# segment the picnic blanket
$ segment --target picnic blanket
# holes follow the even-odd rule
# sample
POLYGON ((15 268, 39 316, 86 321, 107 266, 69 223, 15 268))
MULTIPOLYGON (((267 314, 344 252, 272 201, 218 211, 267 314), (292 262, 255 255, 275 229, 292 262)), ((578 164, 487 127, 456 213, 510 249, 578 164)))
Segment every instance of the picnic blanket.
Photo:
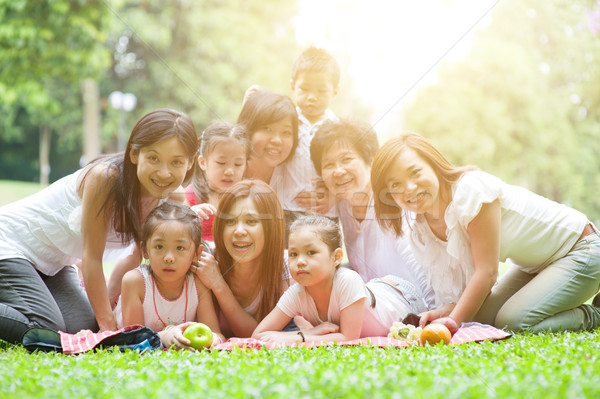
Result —
MULTIPOLYGON (((263 349, 261 348, 273 349, 283 347, 295 347, 300 346, 307 347, 330 346, 353 346, 362 345, 382 347, 406 347, 416 345, 419 343, 384 337, 368 337, 348 341, 330 342, 317 341, 299 342, 279 342, 275 343, 265 342, 251 338, 231 338, 221 344, 215 346, 211 349, 224 350, 232 350, 236 348, 255 349, 263 349)), ((478 342, 488 340, 499 340, 508 338, 512 335, 505 331, 492 326, 469 321, 468 323, 463 323, 461 327, 452 337, 450 345, 458 345, 470 342, 478 342)))
MULTIPOLYGON (((44 329, 31 329, 23 336, 23 345, 29 350, 57 351, 66 354, 76 354, 86 352, 101 347, 118 346, 122 351, 126 348, 142 351, 161 348, 160 339, 156 333, 147 327, 139 325, 131 325, 116 331, 106 331, 81 335, 76 335, 44 329)), ((231 338, 226 341, 211 348, 213 350, 232 350, 237 348, 254 349, 274 349, 284 347, 293 347, 346 346, 364 345, 382 347, 406 347, 419 344, 418 343, 385 337, 369 337, 352 340, 336 342, 311 341, 307 342, 286 342, 270 343, 251 338, 231 338)), ((487 340, 498 340, 508 338, 511 334, 503 330, 487 325, 472 322, 464 323, 451 339, 450 345, 458 345, 469 342, 477 342, 487 340)))
POLYGON ((25 348, 31 351, 39 350, 46 351, 56 351, 65 354, 76 354, 85 352, 97 348, 117 347, 121 350, 130 349, 143 351, 161 348, 161 343, 159 335, 149 328, 141 325, 131 325, 115 331, 107 331, 78 335, 70 334, 60 331, 57 332, 49 329, 35 328, 28 330, 24 335, 22 341, 25 348))

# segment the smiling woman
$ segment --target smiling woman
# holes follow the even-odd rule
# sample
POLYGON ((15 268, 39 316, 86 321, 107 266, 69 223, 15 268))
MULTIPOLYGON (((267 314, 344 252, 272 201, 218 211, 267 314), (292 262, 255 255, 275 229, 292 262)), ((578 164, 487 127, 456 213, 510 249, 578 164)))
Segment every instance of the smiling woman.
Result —
POLYGON ((437 320, 452 330, 463 322, 474 320, 512 330, 528 330, 534 332, 568 330, 592 330, 600 327, 600 307, 584 303, 597 293, 600 280, 600 235, 594 225, 579 211, 537 195, 521 187, 510 185, 491 175, 470 166, 455 167, 424 137, 415 133, 405 133, 385 143, 374 158, 371 176, 377 217, 382 227, 400 237, 407 231, 416 256, 425 269, 428 281, 434 289, 436 309, 421 314, 421 325, 437 320), (510 258, 515 264, 497 281, 499 262, 510 258), (412 211, 410 230, 403 221, 412 211))
POLYGON ((11 289, 0 290, 0 338, 10 342, 19 342, 25 330, 34 327, 39 327, 75 333, 82 329, 114 330, 116 327, 103 271, 103 261, 119 260, 116 268, 122 272, 139 265, 140 257, 135 244, 145 217, 158 203, 191 177, 195 169, 194 156, 198 145, 196 132, 192 122, 186 115, 172 109, 158 109, 143 116, 133 128, 125 153, 104 156, 93 161, 84 168, 25 199, 0 207, 0 276, 11 289), (82 290, 76 270, 68 265, 80 263, 86 290, 82 290))
POLYGON ((376 133, 368 124, 341 120, 339 121, 326 121, 317 130, 311 144, 311 158, 317 171, 322 177, 329 191, 337 196, 336 210, 343 228, 344 239, 350 265, 366 281, 390 274, 398 276, 410 282, 417 287, 419 295, 424 298, 428 305, 433 305, 433 293, 427 283, 424 272, 415 259, 407 239, 397 239, 395 235, 382 229, 376 220, 370 180, 371 174, 371 163, 379 146, 376 133))
POLYGON ((213 293, 217 301, 221 328, 226 336, 249 337, 262 319, 275 305, 280 296, 290 284, 289 270, 284 265, 284 218, 282 209, 276 194, 270 186, 260 180, 243 180, 233 186, 223 194, 218 205, 214 228, 216 255, 218 266, 201 264, 196 271, 202 281, 213 293))
POLYGON ((289 97, 264 90, 258 90, 247 97, 242 107, 237 123, 246 127, 252 146, 252 152, 245 173, 246 178, 254 178, 269 183, 275 167, 285 161, 293 155, 298 143, 298 117, 295 106, 289 97))

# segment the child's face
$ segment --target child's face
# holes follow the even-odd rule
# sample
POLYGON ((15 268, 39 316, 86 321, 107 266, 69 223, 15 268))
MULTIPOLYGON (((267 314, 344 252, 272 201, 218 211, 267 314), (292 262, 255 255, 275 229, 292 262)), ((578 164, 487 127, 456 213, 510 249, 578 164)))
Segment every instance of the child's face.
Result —
POLYGON ((331 252, 329 248, 322 240, 313 228, 306 227, 302 227, 290 232, 288 246, 288 258, 290 271, 294 280, 305 287, 320 285, 332 281, 337 267, 340 263, 342 258, 341 249, 331 252))
POLYGON ((192 161, 187 154, 184 147, 177 137, 171 137, 142 148, 137 152, 133 150, 130 153, 131 162, 137 166, 137 174, 140 184, 142 196, 152 196, 156 198, 165 198, 182 184, 187 172, 193 166, 192 161))
POLYGON ((254 202, 248 197, 237 200, 229 212, 227 212, 229 217, 225 222, 225 226, 223 232, 223 239, 225 247, 235 263, 247 263, 259 259, 265 244, 264 233, 264 229, 254 202))
POLYGON ((439 196, 440 186, 438 178, 431 166, 420 157, 416 152, 411 149, 405 148, 398 156, 392 165, 385 179, 387 188, 398 206, 409 211, 420 213, 433 213, 435 208, 439 203, 439 196))
POLYGON ((291 89, 294 95, 296 103, 300 108, 304 116, 313 124, 323 119, 325 111, 328 109, 331 101, 338 92, 339 87, 333 84, 331 74, 327 72, 313 71, 306 71, 308 72, 299 73, 295 80, 290 81, 291 89))
POLYGON ((294 140, 294 132, 292 122, 292 118, 289 116, 280 120, 264 126, 253 132, 251 139, 251 143, 255 157, 263 161, 269 166, 273 168, 286 160, 290 153, 294 140))
POLYGON ((198 159, 200 168, 205 172, 207 180, 212 190, 219 193, 226 191, 232 185, 242 180, 246 164, 246 155, 244 147, 232 140, 218 142, 211 150, 207 157, 201 156, 198 159))
POLYGON ((198 251, 189 234, 188 230, 184 224, 176 220, 162 222, 156 229, 148 240, 144 245, 146 251, 146 255, 150 262, 151 267, 156 279, 167 282, 178 281, 184 278, 191 266, 192 261, 196 260, 198 256, 198 251))
POLYGON ((323 154, 321 161, 321 175, 329 191, 335 194, 337 198, 347 198, 354 194, 370 193, 370 166, 366 164, 357 151, 348 143, 343 141, 333 143, 323 154))

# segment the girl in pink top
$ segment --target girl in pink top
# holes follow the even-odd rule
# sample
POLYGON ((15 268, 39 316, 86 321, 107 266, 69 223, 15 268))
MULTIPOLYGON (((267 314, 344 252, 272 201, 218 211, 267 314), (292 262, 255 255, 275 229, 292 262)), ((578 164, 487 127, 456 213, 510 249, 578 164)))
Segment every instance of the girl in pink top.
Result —
POLYGON ((192 183, 186 190, 187 201, 202 219, 202 238, 207 241, 213 242, 213 226, 216 209, 221 194, 234 184, 242 180, 250 152, 250 145, 245 127, 224 122, 214 122, 202 133, 198 161, 200 169, 193 178, 192 183))

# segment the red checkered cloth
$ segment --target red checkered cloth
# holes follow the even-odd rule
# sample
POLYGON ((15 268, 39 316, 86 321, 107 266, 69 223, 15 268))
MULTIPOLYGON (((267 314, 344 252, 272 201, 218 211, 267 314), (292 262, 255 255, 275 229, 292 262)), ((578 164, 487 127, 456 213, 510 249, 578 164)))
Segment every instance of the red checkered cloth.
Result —
POLYGON ((115 331, 105 331, 98 333, 89 332, 88 334, 82 335, 74 335, 59 331, 61 343, 64 354, 74 354, 86 352, 96 347, 105 339, 119 334, 123 332, 127 332, 144 327, 140 325, 131 325, 115 331))
MULTIPOLYGON (((473 322, 468 323, 463 323, 460 329, 454 335, 451 340, 450 345, 458 345, 469 342, 477 342, 487 340, 498 340, 508 338, 511 334, 503 330, 491 326, 473 322)), ((293 347, 302 346, 306 347, 327 346, 333 346, 334 342, 311 341, 303 343, 301 342, 279 342, 275 343, 265 342, 251 338, 231 338, 223 343, 215 346, 211 349, 224 350, 232 350, 236 348, 255 349, 259 349, 263 348, 272 349, 283 347, 293 347)), ((334 345, 343 346, 351 346, 362 345, 382 347, 407 347, 418 343, 414 342, 404 341, 386 337, 369 337, 346 341, 338 342, 334 345)))

